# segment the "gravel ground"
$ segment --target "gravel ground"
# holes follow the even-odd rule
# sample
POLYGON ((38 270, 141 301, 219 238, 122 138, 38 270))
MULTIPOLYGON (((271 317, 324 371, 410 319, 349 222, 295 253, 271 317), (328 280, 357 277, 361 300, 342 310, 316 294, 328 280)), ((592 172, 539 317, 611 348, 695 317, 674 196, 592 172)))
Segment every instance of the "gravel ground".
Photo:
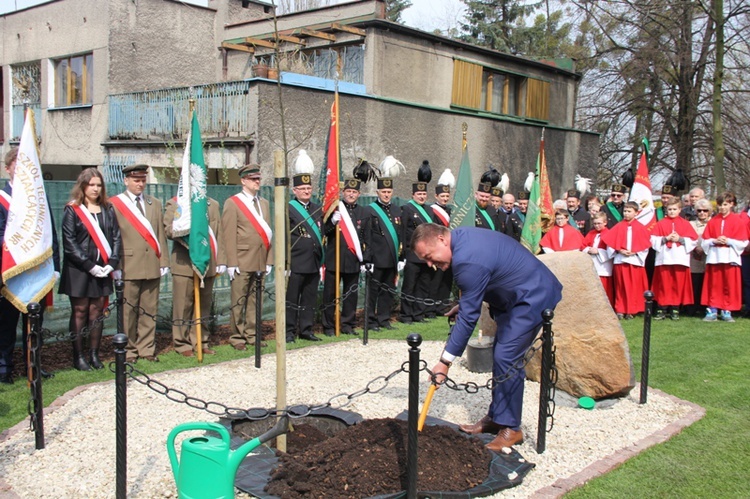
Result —
MULTIPOLYGON (((46 449, 34 450, 34 433, 17 429, 28 426, 27 420, 8 432, 0 443, 0 492, 8 489, 22 497, 115 497, 115 396, 113 383, 91 385, 45 418, 46 449)), ((590 411, 557 405, 554 430, 547 435, 547 450, 541 455, 536 453, 536 422, 538 410, 538 383, 526 382, 523 428, 527 440, 516 449, 537 467, 527 475, 522 485, 491 497, 529 497, 560 479, 570 477, 598 461, 628 449, 695 411, 695 406, 657 392, 649 392, 648 405, 638 405, 638 388, 629 396, 607 407, 590 411)), ((390 374, 408 360, 408 345, 404 342, 379 340, 364 347, 358 339, 324 346, 299 349, 287 352, 287 401, 288 405, 323 403, 339 393, 355 393, 377 376, 390 374)), ((128 389, 128 497, 177 497, 165 445, 168 433, 178 424, 190 421, 217 421, 213 415, 170 401, 138 383, 130 382, 128 389)), ((194 396, 236 407, 273 407, 275 403, 276 357, 271 354, 263 356, 263 368, 255 369, 250 359, 155 375, 161 382, 194 396)), ((489 390, 481 389, 476 395, 442 389, 435 394, 429 414, 457 423, 474 422, 483 416, 489 403, 489 390)), ((357 397, 346 409, 360 413, 366 418, 390 418, 407 409, 408 373, 400 373, 381 392, 357 397)), ((454 364, 449 375, 458 382, 473 381, 484 385, 489 375, 470 373, 461 361, 454 364)), ((443 342, 426 342, 421 345, 422 356, 430 368, 442 350, 443 342)), ((422 401, 429 383, 423 373, 420 388, 422 401)))

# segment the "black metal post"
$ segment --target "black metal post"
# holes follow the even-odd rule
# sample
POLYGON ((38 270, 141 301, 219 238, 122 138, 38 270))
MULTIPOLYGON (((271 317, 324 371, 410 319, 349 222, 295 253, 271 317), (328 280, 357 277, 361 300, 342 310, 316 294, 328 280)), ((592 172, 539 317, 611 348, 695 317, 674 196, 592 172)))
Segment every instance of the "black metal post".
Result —
POLYGON ((115 282, 117 310, 117 332, 113 338, 115 358, 116 413, 116 499, 126 499, 127 479, 127 400, 125 367, 126 359, 126 349, 128 338, 124 331, 124 283, 121 279, 115 282))
POLYGON ((640 404, 647 403, 648 378, 650 351, 651 324, 653 308, 653 301, 654 295, 650 290, 643 293, 646 301, 644 315, 642 354, 641 376, 640 397, 640 404))
POLYGON ((552 364, 552 344, 553 340, 552 327, 552 321, 554 314, 553 310, 549 309, 545 309, 542 314, 543 324, 542 341, 543 339, 542 351, 540 381, 540 390, 537 441, 537 453, 540 454, 544 452, 546 448, 546 436, 550 389, 552 364))
POLYGON ((29 378, 33 408, 33 414, 35 437, 35 449, 45 449, 45 443, 43 417, 43 404, 41 370, 41 353, 40 348, 42 343, 41 320, 41 307, 39 303, 33 302, 28 304, 29 324, 30 330, 28 336, 29 345, 27 345, 30 355, 31 374, 29 378))
POLYGON ((422 342, 422 338, 420 334, 412 333, 407 336, 407 342, 410 346, 409 353, 409 381, 408 404, 408 421, 407 425, 408 433, 407 460, 407 499, 417 499, 417 479, 418 435, 419 401, 419 383, 420 349, 418 348, 422 342))
POLYGON ((256 331, 255 338, 255 368, 261 368, 261 352, 262 330, 262 300, 263 284, 265 273, 264 271, 256 271, 256 287, 255 291, 256 295, 255 322, 255 327, 256 331))
POLYGON ((363 337, 363 346, 368 344, 369 327, 368 314, 369 316, 368 310, 370 287, 371 278, 371 274, 367 269, 365 272, 365 281, 364 304, 364 314, 363 337))

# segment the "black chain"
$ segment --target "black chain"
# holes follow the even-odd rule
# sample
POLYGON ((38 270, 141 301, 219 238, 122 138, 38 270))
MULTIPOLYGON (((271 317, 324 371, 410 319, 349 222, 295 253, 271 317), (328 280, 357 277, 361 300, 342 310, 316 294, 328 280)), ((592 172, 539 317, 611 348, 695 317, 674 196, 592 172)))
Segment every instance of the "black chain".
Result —
MULTIPOLYGON (((267 418, 287 415, 292 418, 302 418, 308 416, 312 413, 325 409, 341 409, 350 405, 353 400, 364 395, 378 393, 388 386, 390 380, 402 372, 409 373, 407 360, 396 370, 386 376, 379 376, 368 382, 364 388, 349 394, 341 393, 333 396, 327 402, 316 405, 309 405, 299 404, 281 409, 251 408, 246 409, 228 406, 220 402, 208 401, 188 395, 184 391, 170 387, 134 367, 131 363, 125 363, 125 375, 174 402, 185 404, 192 408, 205 411, 213 415, 230 419, 262 420, 267 418)), ((420 371, 427 370, 425 360, 420 360, 420 371)), ((111 362, 109 367, 111 371, 115 372, 115 363, 111 362)))
MULTIPOLYGON (((116 302, 113 301, 107 308, 103 309, 102 314, 98 317, 90 324, 81 329, 82 330, 77 335, 83 338, 90 336, 92 329, 103 323, 106 319, 110 317, 112 311, 116 306, 116 302)), ((53 339, 57 341, 68 340, 73 340, 76 336, 76 332, 61 332, 53 333, 48 329, 44 328, 42 331, 42 340, 53 339)))
POLYGON ((377 285, 379 289, 384 289, 391 293, 395 297, 399 297, 399 299, 407 302, 423 304, 428 307, 443 305, 448 305, 453 303, 453 300, 449 300, 445 301, 441 300, 436 300, 429 298, 419 298, 399 291, 394 287, 390 286, 386 283, 383 283, 371 277, 371 282, 377 285))
POLYGON ((548 389, 548 398, 547 415, 548 427, 546 428, 546 432, 551 432, 554 425, 554 417, 556 406, 555 402, 556 390, 556 385, 558 378, 558 371, 556 365, 556 346, 554 340, 554 333, 551 334, 551 360, 550 383, 548 389))

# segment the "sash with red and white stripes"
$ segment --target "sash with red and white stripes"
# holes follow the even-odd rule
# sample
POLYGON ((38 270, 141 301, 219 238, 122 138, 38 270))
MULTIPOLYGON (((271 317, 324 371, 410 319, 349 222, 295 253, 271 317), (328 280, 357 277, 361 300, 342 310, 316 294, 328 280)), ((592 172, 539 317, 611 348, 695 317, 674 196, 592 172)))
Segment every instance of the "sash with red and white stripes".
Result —
POLYGON ((70 205, 87 230, 90 237, 94 242, 105 265, 108 263, 112 253, 111 247, 97 222, 89 211, 85 206, 73 204, 72 202, 68 204, 70 205))
POLYGON ((353 222, 347 209, 340 204, 339 207, 339 211, 341 215, 340 229, 349 250, 356 255, 359 261, 362 262, 363 260, 360 241, 357 232, 356 227, 353 222))
POLYGON ((442 207, 437 204, 432 204, 431 207, 433 211, 438 218, 444 226, 448 227, 450 222, 450 216, 442 207))
POLYGON ((208 229, 209 233, 209 240, 212 253, 215 263, 217 264, 221 263, 218 260, 218 243, 215 234, 209 225, 208 229))
POLYGON ((150 223, 140 211, 131 206, 132 202, 128 197, 126 193, 122 193, 110 199, 112 203, 145 240, 147 244, 151 247, 159 258, 161 257, 161 248, 153 228, 150 223))
POLYGON ((270 227, 261 216, 258 215, 246 195, 239 193, 229 198, 233 200, 240 210, 247 218, 263 240, 266 250, 270 248, 272 237, 272 231, 270 227))
POLYGON ((0 205, 1 205, 7 210, 5 211, 9 210, 11 198, 9 194, 3 190, 0 190, 0 205))

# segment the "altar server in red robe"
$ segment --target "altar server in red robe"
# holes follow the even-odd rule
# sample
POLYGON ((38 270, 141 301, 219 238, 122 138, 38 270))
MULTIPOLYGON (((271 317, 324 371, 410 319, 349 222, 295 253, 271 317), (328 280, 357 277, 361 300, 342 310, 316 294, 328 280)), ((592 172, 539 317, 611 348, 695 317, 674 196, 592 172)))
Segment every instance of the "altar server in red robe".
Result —
POLYGON ((667 315, 673 320, 679 320, 679 309, 681 305, 693 305, 693 295, 692 280, 690 272, 690 254, 695 248, 698 243, 698 235, 692 225, 685 219, 680 217, 681 207, 680 199, 675 199, 669 201, 664 208, 666 216, 655 225, 651 233, 651 244, 656 253, 655 260, 655 268, 652 285, 655 300, 659 305, 654 320, 663 320, 667 315))
POLYGON ((703 234, 702 246, 706 255, 706 267, 701 299, 701 303, 708 307, 704 321, 716 321, 720 309, 722 321, 735 322, 730 312, 740 310, 742 297, 741 270, 741 256, 748 243, 748 228, 739 215, 732 212, 736 202, 736 196, 731 192, 726 192, 717 197, 718 214, 709 221, 703 234))
POLYGON ((614 225, 602 238, 608 249, 609 255, 613 257, 613 270, 615 290, 615 311, 619 319, 632 319, 634 315, 645 310, 644 294, 648 287, 648 281, 646 271, 644 266, 650 245, 650 235, 647 229, 635 219, 639 209, 638 203, 628 201, 623 208, 623 220, 614 225))
POLYGON ((579 251, 583 242, 583 237, 579 231, 569 223, 569 213, 565 210, 557 210, 555 213, 555 225, 544 235, 540 241, 540 245, 545 253, 549 253, 563 251, 579 251))
POLYGON ((602 240, 602 236, 608 232, 607 225, 607 215, 603 212, 598 212, 592 216, 592 230, 589 231, 584 239, 580 250, 590 255, 609 301, 613 308, 615 303, 614 298, 613 261, 612 256, 609 255, 606 244, 602 240))

